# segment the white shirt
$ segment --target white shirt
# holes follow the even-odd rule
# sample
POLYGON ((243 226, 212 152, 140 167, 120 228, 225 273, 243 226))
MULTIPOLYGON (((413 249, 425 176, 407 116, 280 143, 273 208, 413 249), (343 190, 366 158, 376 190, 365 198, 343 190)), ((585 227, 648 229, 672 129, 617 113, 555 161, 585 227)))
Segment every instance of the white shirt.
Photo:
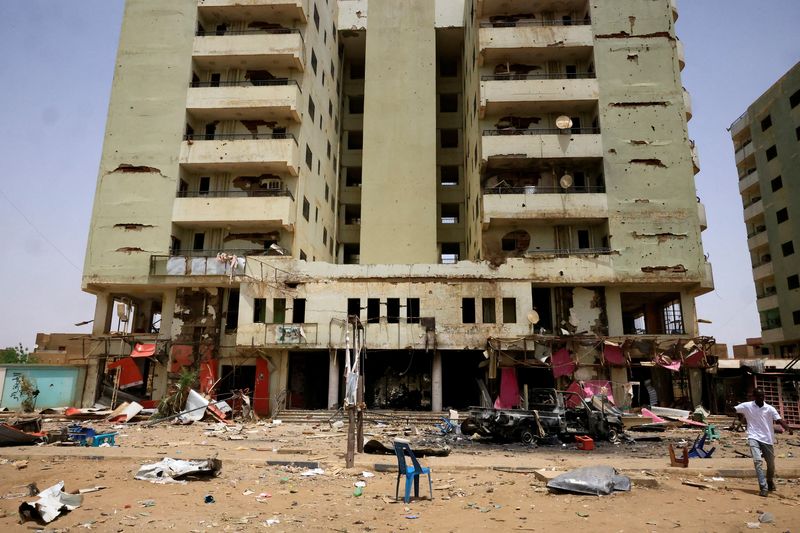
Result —
POLYGON ((747 422, 747 433, 748 439, 754 439, 765 444, 774 445, 774 433, 773 422, 781 419, 780 415, 774 407, 766 403, 761 408, 753 401, 740 403, 735 408, 736 412, 744 415, 747 422))

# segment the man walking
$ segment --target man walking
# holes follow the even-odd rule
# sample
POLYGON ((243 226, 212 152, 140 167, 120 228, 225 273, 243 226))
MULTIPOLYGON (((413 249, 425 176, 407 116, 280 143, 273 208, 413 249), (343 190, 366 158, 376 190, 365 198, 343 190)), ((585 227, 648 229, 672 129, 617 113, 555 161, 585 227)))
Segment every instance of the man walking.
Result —
POLYGON ((754 401, 741 403, 735 407, 738 417, 746 419, 748 443, 754 463, 760 489, 760 496, 766 497, 769 491, 775 491, 774 477, 775 471, 774 434, 773 421, 782 426, 790 434, 794 434, 773 406, 765 403, 763 390, 757 389, 753 393, 754 401), (762 458, 767 464, 767 471, 765 476, 762 466, 762 458))

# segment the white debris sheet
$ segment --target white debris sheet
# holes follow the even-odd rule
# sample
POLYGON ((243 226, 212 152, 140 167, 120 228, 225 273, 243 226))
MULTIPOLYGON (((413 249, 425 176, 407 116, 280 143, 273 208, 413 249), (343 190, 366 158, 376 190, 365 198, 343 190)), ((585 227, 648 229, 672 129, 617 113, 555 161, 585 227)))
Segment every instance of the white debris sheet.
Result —
POLYGON ((20 517, 24 520, 35 520, 46 523, 50 523, 54 520, 63 512, 71 511, 78 508, 82 503, 84 497, 80 494, 69 494, 64 491, 64 481, 62 481, 40 492, 38 500, 31 502, 25 502, 20 505, 19 510, 20 517))
POLYGON ((135 479, 140 480, 148 481, 159 484, 174 483, 184 483, 186 481, 179 479, 189 475, 194 475, 217 476, 221 468, 221 461, 217 459, 199 460, 177 460, 169 458, 165 458, 157 463, 143 465, 135 475, 135 479))

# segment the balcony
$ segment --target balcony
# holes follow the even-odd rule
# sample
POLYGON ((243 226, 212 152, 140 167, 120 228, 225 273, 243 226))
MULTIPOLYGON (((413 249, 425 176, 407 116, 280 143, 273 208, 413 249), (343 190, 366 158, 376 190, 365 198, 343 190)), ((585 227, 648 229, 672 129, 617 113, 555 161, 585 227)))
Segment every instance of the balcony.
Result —
POLYGON ((749 130, 750 120, 749 112, 745 112, 738 118, 733 123, 730 128, 730 133, 733 138, 739 137, 745 130, 749 130))
POLYGON ((295 80, 283 79, 268 80, 220 82, 194 82, 189 89, 187 99, 187 111, 199 119, 208 121, 234 119, 254 120, 258 119, 270 121, 292 120, 299 123, 301 119, 298 107, 301 96, 300 88, 295 80))
POLYGON ((484 130, 482 141, 482 156, 485 163, 490 159, 551 158, 599 158, 603 157, 600 130, 596 128, 573 128, 568 130, 550 129, 518 129, 484 130))
POLYGON ((679 17, 679 13, 677 5, 677 0, 670 0, 670 5, 673 17, 673 22, 677 22, 677 21, 679 17))
POLYGON ((240 346, 262 346, 281 347, 290 349, 294 346, 302 346, 306 348, 327 346, 328 339, 320 335, 320 325, 313 323, 291 324, 275 324, 253 323, 244 324, 240 323, 237 328, 236 343, 240 346))
POLYGON ((753 277, 754 281, 756 281, 767 278, 774 275, 774 264, 770 261, 763 261, 753 266, 753 277))
MULTIPOLYGON (((497 15, 504 15, 512 13, 526 13, 530 12, 531 6, 531 0, 477 0, 477 13, 479 17, 487 17, 497 15)), ((581 12, 587 8, 587 0, 558 0, 554 2, 538 3, 542 4, 543 8, 556 4, 559 11, 570 12, 581 12)))
POLYGON ((698 213, 699 223, 701 231, 705 231, 708 226, 707 218, 706 209, 703 203, 698 201, 697 205, 698 207, 698 213))
POLYGON ((686 116, 686 121, 690 121, 693 115, 692 108, 692 102, 690 93, 683 87, 683 99, 686 116))
POLYGON ((761 324, 762 330, 761 336, 762 340, 762 343, 767 344, 781 342, 785 340, 785 336, 782 327, 780 319, 771 319, 761 324))
POLYGON ((289 191, 283 190, 249 196, 243 191, 209 191, 193 197, 179 197, 174 201, 172 219, 174 223, 189 227, 218 228, 256 227, 281 228, 288 231, 293 231, 295 216, 294 199, 289 191))
POLYGON ((746 172, 742 174, 739 179, 739 188, 740 194, 746 190, 751 188, 759 183, 759 176, 756 168, 751 168, 746 172))
POLYGON ((685 55, 685 51, 683 43, 678 39, 676 42, 676 49, 679 65, 681 72, 685 67, 686 62, 685 55))
POLYGON ((479 32, 480 65, 486 63, 493 64, 518 59, 565 60, 578 49, 590 50, 593 45, 592 25, 574 22, 570 25, 564 25, 559 21, 543 21, 535 20, 495 23, 482 23, 479 32))
POLYGON ((226 31, 220 35, 215 32, 198 32, 194 42, 193 55, 195 62, 200 69, 217 70, 227 67, 243 70, 254 69, 295 69, 302 72, 304 68, 304 46, 302 36, 299 30, 291 28, 265 29, 234 31, 226 31))
POLYGON ((186 136, 182 145, 180 157, 180 165, 197 172, 212 172, 227 171, 232 172, 289 173, 296 177, 299 173, 300 158, 298 143, 292 134, 243 134, 186 136))
POLYGON ((529 250, 525 252, 525 257, 530 258, 544 257, 549 258, 563 258, 580 257, 603 256, 608 256, 613 254, 615 252, 610 248, 603 247, 599 248, 562 249, 543 249, 529 250))
POLYGON ((204 17, 215 20, 294 20, 304 24, 307 20, 307 13, 306 0, 198 0, 198 10, 204 17))
POLYGON ((530 186, 521 188, 504 188, 486 189, 482 198, 483 204, 483 225, 485 229, 494 224, 515 224, 522 221, 541 220, 556 220, 567 225, 571 220, 608 219, 608 203, 604 187, 590 187, 576 188, 566 193, 561 187, 549 188, 530 186))
POLYGON ((752 203, 744 209, 744 218, 745 222, 749 221, 758 216, 764 214, 764 207, 763 200, 759 199, 752 203))
POLYGON ((759 226, 755 231, 748 235, 748 249, 751 251, 768 245, 769 241, 767 232, 765 226, 759 226))
POLYGON ((150 259, 150 276, 245 276, 246 268, 245 256, 250 254, 259 255, 264 253, 264 249, 258 250, 232 249, 228 250, 179 250, 170 255, 153 255, 150 259))
POLYGON ((752 142, 750 138, 740 145, 736 146, 735 159, 737 165, 741 164, 745 160, 753 156, 755 152, 752 142))
POLYGON ((577 110, 587 103, 595 107, 599 96, 599 86, 594 73, 577 73, 575 74, 511 74, 485 75, 481 77, 481 88, 480 117, 484 118, 487 113, 492 115, 523 114, 529 111, 536 112, 543 102, 557 102, 571 109, 577 110))
POLYGON ((779 304, 778 298, 775 287, 771 287, 762 294, 757 295, 757 307, 759 312, 765 311, 778 308, 779 304))

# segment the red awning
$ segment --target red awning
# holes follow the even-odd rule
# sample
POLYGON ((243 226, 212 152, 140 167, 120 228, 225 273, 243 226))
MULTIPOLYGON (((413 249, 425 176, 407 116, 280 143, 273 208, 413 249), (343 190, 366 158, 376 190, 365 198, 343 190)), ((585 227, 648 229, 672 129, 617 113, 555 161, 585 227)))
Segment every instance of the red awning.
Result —
POLYGON ((157 347, 155 343, 149 344, 143 344, 137 343, 134 347, 130 355, 135 358, 144 357, 151 357, 155 354, 157 347))

